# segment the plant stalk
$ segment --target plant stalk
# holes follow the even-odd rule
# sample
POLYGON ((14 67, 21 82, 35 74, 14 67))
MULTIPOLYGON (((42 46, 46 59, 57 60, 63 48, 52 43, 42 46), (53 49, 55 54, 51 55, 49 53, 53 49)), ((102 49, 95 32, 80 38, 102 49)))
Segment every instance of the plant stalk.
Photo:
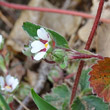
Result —
MULTIPOLYGON (((95 17, 95 16, 85 13, 76 11, 64 10, 60 9, 56 9, 44 8, 34 7, 23 5, 11 3, 6 2, 2 1, 0 1, 0 5, 3 6, 10 8, 16 9, 19 10, 26 10, 39 11, 43 12, 56 13, 64 14, 78 16, 85 18, 92 19, 96 18, 95 17)), ((106 19, 102 18, 99 20, 106 23, 110 23, 110 19, 106 19)))
MULTIPOLYGON (((87 50, 89 50, 90 46, 92 41, 97 28, 101 15, 104 3, 104 0, 100 0, 99 6, 97 11, 97 15, 96 15, 94 23, 90 34, 87 42, 85 48, 87 50)), ((72 104, 76 94, 77 89, 81 74, 84 64, 84 61, 80 61, 79 67, 77 73, 75 80, 75 82, 73 86, 72 91, 70 102, 70 108, 72 104)))
POLYGON ((99 55, 89 55, 85 54, 83 55, 82 53, 81 55, 75 56, 71 56, 70 59, 88 59, 92 58, 103 59, 103 57, 99 55))

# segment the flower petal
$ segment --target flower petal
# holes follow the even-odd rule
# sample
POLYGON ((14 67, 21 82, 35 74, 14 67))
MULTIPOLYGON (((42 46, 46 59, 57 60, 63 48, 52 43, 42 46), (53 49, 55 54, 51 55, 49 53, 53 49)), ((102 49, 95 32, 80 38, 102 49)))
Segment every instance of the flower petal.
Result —
POLYGON ((31 44, 32 47, 31 52, 34 53, 38 52, 46 47, 44 45, 41 41, 33 41, 31 44))
POLYGON ((50 47, 49 42, 48 44, 47 42, 48 45, 46 49, 46 52, 50 47))
POLYGON ((48 34, 44 28, 41 28, 37 30, 37 34, 39 38, 43 40, 47 40, 48 42, 49 39, 48 34))
POLYGON ((13 77, 14 76, 8 75, 5 77, 5 82, 3 77, 0 77, 0 82, 1 90, 4 90, 8 92, 12 92, 17 86, 19 83, 18 79, 13 77), (6 81, 6 86, 5 84, 6 81))
POLYGON ((0 44, 1 44, 3 39, 2 35, 0 35, 0 44))
POLYGON ((14 82, 14 77, 10 76, 12 75, 7 75, 6 78, 6 84, 9 86, 13 84, 14 82))
POLYGON ((13 77, 14 76, 8 75, 6 77, 6 82, 7 86, 11 86, 11 88, 5 87, 5 89, 7 92, 11 92, 16 88, 19 83, 18 79, 13 77))
POLYGON ((3 77, 0 77, 0 83, 1 89, 3 89, 5 84, 4 79, 3 77))
POLYGON ((14 83, 12 85, 12 91, 16 88, 19 83, 19 81, 16 77, 14 80, 14 83))
POLYGON ((5 87, 5 89, 4 90, 8 92, 12 92, 13 91, 12 88, 5 87))
POLYGON ((47 52, 41 52, 37 53, 34 57, 34 59, 38 61, 43 58, 46 53, 47 52))

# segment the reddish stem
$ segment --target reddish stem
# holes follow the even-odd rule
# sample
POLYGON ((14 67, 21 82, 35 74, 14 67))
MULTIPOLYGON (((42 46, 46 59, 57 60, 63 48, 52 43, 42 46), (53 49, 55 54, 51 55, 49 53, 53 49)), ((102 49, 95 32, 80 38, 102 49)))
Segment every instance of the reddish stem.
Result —
POLYGON ((12 101, 9 105, 11 109, 12 110, 14 110, 13 106, 13 102, 12 101))
POLYGON ((55 64, 55 61, 50 61, 46 59, 44 59, 44 61, 51 64, 55 64))
POLYGON ((73 73, 68 75, 63 79, 68 79, 72 78, 75 74, 76 73, 73 73))
MULTIPOLYGON (((89 37, 85 47, 86 50, 89 50, 90 46, 94 36, 96 30, 99 22, 103 7, 104 3, 104 0, 100 0, 99 6, 97 12, 97 13, 93 26, 89 37)), ((72 89, 72 93, 70 101, 70 108, 71 106, 71 105, 75 97, 77 88, 81 74, 84 64, 84 61, 81 61, 79 65, 79 66, 75 80, 75 81, 74 85, 72 89)))
POLYGON ((85 54, 83 55, 75 56, 71 56, 70 60, 71 59, 83 59, 94 58, 103 59, 103 57, 99 55, 89 55, 85 54))
MULTIPOLYGON (((75 11, 63 10, 59 9, 55 9, 45 8, 33 7, 24 5, 20 5, 12 3, 8 3, 6 2, 0 1, 0 5, 15 9, 22 10, 28 10, 37 11, 46 12, 55 13, 66 14, 70 15, 79 16, 85 18, 93 19, 96 17, 94 16, 86 13, 75 11)), ((106 19, 102 18, 101 20, 100 18, 100 21, 108 23, 110 23, 110 19, 106 19)))

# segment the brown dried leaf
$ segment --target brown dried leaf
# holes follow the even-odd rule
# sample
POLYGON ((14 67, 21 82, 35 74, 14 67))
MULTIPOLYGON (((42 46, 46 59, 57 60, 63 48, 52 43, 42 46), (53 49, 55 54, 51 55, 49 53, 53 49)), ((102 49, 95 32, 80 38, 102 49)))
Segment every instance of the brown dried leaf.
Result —
POLYGON ((99 60, 98 63, 93 65, 92 68, 92 72, 91 70, 89 74, 90 76, 90 80, 89 78, 90 84, 90 85, 93 89, 93 90, 99 97, 104 98, 105 103, 106 102, 110 102, 110 58, 106 57, 108 58, 104 58, 103 60, 99 60))
POLYGON ((34 87, 35 87, 36 82, 38 79, 38 74, 36 72, 29 70, 27 70, 27 79, 31 86, 34 87))
POLYGON ((110 24, 102 24, 101 27, 100 26, 97 32, 97 34, 100 36, 97 36, 97 41, 96 39, 97 47, 97 53, 103 55, 101 56, 110 57, 110 24))
POLYGON ((13 61, 12 61, 10 66, 11 66, 9 70, 9 73, 12 75, 16 77, 17 77, 20 81, 22 77, 25 73, 25 70, 23 66, 19 60, 17 59, 13 59, 13 61))

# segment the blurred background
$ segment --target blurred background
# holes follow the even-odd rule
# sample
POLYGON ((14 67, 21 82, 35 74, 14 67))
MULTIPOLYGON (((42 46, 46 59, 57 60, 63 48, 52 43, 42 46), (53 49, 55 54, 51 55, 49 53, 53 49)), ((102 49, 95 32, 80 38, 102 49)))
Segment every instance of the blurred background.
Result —
MULTIPOLYGON (((67 83, 70 87, 71 89, 72 85, 73 79, 67 79, 63 78, 70 74, 76 73, 78 64, 79 63, 75 61, 71 62, 71 60, 68 65, 69 65, 67 69, 61 70, 57 65, 53 64, 49 64, 43 61, 35 62, 37 61, 31 60, 33 59, 22 54, 22 50, 23 50, 25 44, 29 43, 29 38, 22 28, 23 22, 27 21, 44 26, 45 27, 52 29, 64 36, 68 41, 69 46, 74 49, 84 49, 86 43, 93 24, 94 19, 87 19, 80 17, 62 14, 51 13, 45 12, 31 11, 25 10, 27 11, 17 10, 13 9, 2 6, 0 6, 0 34, 2 34, 5 39, 5 49, 10 53, 9 62, 9 73, 17 77, 21 82, 21 84, 18 91, 16 92, 17 98, 21 100, 30 110, 37 110, 36 106, 34 104, 29 95, 30 89, 31 87, 35 88, 36 92, 41 95, 45 93, 50 92, 52 87, 58 85, 58 84, 67 83), (53 77, 52 74, 56 74, 53 77)), ((99 0, 1 0, 7 2, 12 3, 30 6, 37 7, 55 8, 69 10, 81 11, 82 12, 94 15, 96 15, 99 0)), ((103 56, 108 56, 110 57, 110 24, 100 22, 90 49, 91 52, 97 53, 103 56)), ((102 17, 108 19, 110 18, 110 0, 106 0, 105 3, 103 11, 102 17)), ((23 110, 22 106, 20 105, 15 101, 14 106, 16 110, 23 110)), ((89 61, 88 60, 87 64, 90 65, 93 63, 89 61)), ((85 65, 85 69, 89 67, 85 65)), ((2 76, 2 70, 0 73, 2 76)))

